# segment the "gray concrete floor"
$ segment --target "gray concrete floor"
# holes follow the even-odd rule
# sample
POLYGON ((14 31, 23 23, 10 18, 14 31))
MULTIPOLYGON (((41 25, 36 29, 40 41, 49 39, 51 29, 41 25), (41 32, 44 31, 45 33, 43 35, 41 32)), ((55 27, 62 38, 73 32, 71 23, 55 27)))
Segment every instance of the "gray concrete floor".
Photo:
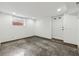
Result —
POLYGON ((1 45, 0 56, 78 56, 79 54, 78 55, 78 50, 75 48, 61 44, 54 42, 50 40, 45 39, 47 40, 41 38, 35 37, 31 37, 33 38, 28 38, 15 41, 7 43, 1 45))

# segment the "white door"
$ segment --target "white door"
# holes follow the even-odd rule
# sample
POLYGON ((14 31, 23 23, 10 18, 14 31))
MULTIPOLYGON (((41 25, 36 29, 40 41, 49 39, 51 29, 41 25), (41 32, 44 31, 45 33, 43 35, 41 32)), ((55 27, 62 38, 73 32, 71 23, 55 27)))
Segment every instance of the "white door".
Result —
POLYGON ((53 38, 54 38, 63 40, 63 33, 64 29, 63 24, 63 17, 62 15, 60 19, 58 16, 55 20, 53 17, 52 21, 53 19, 52 24, 52 32, 53 36, 52 34, 53 38))

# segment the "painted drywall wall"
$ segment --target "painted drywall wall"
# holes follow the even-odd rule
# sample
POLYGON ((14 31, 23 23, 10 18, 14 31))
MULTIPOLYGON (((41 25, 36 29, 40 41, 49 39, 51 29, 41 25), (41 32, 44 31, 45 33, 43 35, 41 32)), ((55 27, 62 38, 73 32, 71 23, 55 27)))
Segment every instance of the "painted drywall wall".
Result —
POLYGON ((63 21, 64 25, 64 41, 68 43, 77 44, 78 38, 78 23, 77 16, 65 14, 64 17, 64 23, 63 21))
POLYGON ((0 42, 10 41, 13 40, 17 39, 31 36, 35 35, 47 38, 51 38, 51 22, 50 18, 49 20, 45 18, 46 19, 37 19, 36 21, 31 19, 25 19, 25 26, 13 26, 12 23, 13 17, 9 15, 4 14, 0 14, 0 42))
POLYGON ((78 23, 78 27, 77 38, 78 36, 77 42, 78 48, 79 46, 79 13, 77 17, 78 23))
POLYGON ((33 27, 34 29, 34 24, 33 26, 34 22, 32 19, 25 19, 25 26, 13 26, 12 24, 12 20, 13 20, 12 16, 3 14, 0 14, 0 42, 3 42, 17 39, 26 37, 33 36, 34 32, 33 27))
POLYGON ((36 33, 35 31, 35 35, 47 38, 51 39, 51 19, 49 18, 44 18, 40 19, 37 19, 35 25, 36 28, 35 29, 36 33))

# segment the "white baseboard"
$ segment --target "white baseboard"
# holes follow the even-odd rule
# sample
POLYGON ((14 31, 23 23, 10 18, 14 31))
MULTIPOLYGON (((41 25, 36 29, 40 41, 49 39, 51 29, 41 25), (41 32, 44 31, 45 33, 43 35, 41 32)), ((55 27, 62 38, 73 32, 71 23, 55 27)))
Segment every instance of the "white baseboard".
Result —
POLYGON ((52 38, 54 38, 64 40, 62 37, 53 36, 52 38))
POLYGON ((38 35, 33 35, 36 36, 41 37, 49 39, 53 39, 51 37, 47 37, 38 35))

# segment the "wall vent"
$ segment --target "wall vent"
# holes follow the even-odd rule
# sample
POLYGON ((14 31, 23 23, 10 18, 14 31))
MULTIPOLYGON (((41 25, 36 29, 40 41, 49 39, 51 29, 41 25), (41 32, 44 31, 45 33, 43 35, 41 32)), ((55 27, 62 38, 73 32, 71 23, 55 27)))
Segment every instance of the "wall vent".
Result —
POLYGON ((76 2, 76 5, 79 5, 79 2, 76 2))

